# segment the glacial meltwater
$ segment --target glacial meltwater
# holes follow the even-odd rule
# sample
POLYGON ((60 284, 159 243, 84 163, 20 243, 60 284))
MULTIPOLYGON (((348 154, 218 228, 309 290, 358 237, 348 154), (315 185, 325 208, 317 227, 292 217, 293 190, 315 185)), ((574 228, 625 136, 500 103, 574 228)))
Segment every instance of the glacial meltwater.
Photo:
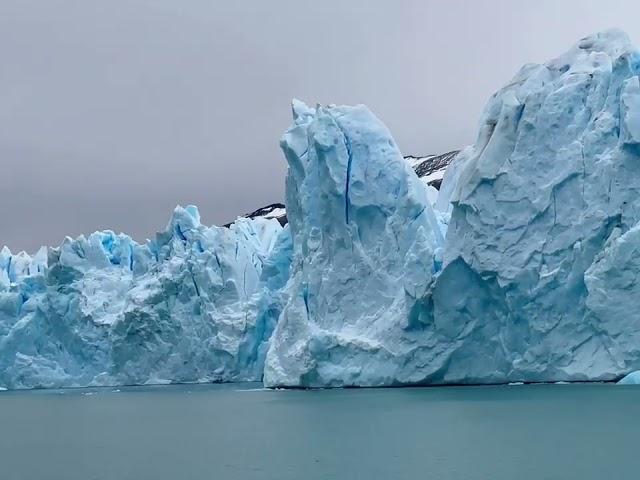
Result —
POLYGON ((640 387, 605 384, 376 389, 267 391, 258 385, 234 384, 0 392, 0 477, 4 480, 171 480, 214 479, 218 480, 407 479, 466 480, 614 479, 637 478, 637 446, 640 439, 640 387))

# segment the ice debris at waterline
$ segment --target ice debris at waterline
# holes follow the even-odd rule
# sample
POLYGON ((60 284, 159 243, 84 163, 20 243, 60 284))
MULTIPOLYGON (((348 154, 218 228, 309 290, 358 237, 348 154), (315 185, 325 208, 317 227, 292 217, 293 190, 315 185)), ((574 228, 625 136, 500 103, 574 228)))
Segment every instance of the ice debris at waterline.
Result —
POLYGON ((616 380, 640 367, 640 314, 635 304, 640 292, 640 207, 640 55, 622 32, 613 30, 585 38, 564 55, 543 65, 528 65, 488 101, 476 143, 459 153, 446 170, 439 192, 431 191, 402 157, 389 131, 365 107, 307 106, 298 101, 293 103, 294 123, 281 142, 289 168, 286 183, 286 228, 274 219, 239 219, 227 229, 201 226, 195 208, 177 209, 166 231, 144 246, 106 231, 71 241, 32 258, 3 251, 0 257, 0 387, 22 387, 166 382, 260 380, 273 387, 371 386, 616 380))
POLYGON ((633 371, 617 382, 618 384, 623 385, 640 385, 640 371, 633 371))

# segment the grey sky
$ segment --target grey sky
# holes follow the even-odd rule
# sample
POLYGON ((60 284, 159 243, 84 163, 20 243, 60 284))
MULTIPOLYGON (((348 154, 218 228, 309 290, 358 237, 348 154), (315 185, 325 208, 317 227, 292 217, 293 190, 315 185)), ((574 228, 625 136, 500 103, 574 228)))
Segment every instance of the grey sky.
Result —
POLYGON ((142 241, 164 226, 175 204, 197 203, 205 223, 224 223, 245 212, 282 198, 286 167, 277 143, 290 121, 289 101, 294 96, 311 103, 365 103, 387 124, 405 154, 439 153, 473 142, 476 123, 486 99, 526 62, 541 62, 562 52, 584 35, 614 26, 625 29, 635 41, 640 41, 639 6, 636 0, 521 1, 511 0, 373 1, 222 1, 134 0, 128 1, 66 0, 1 0, 0 11, 0 245, 32 251, 41 244, 56 245, 65 237, 107 228, 128 233, 142 241))

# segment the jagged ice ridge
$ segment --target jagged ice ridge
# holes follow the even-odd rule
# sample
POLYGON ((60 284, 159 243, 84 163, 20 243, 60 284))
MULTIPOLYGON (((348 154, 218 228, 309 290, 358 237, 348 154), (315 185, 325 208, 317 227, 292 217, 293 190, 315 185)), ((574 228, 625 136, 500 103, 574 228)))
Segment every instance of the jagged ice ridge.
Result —
MULTIPOLYGON (((102 231, 62 243, 60 248, 40 250, 34 257, 0 251, 0 387, 13 388, 177 382, 264 380, 266 386, 311 387, 617 380, 640 367, 640 314, 637 309, 640 263, 640 55, 623 32, 612 30, 584 38, 567 53, 545 64, 525 65, 508 84, 491 97, 482 117, 476 143, 451 157, 439 191, 415 173, 417 161, 403 158, 388 129, 365 107, 318 106, 314 109, 294 100, 294 122, 281 141, 289 168, 286 180, 286 220, 278 205, 224 227, 201 226, 196 207, 177 208, 166 230, 144 245, 125 236, 102 231)), ((637 383, 637 372, 620 383, 637 383)))

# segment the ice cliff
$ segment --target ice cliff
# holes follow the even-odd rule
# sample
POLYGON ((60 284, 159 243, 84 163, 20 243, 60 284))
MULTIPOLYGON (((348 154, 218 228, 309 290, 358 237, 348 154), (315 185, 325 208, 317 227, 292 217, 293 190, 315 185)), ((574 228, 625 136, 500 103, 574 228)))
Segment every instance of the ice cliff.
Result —
POLYGON ((107 231, 67 240, 58 248, 49 250, 46 262, 42 251, 31 261, 25 254, 13 256, 5 248, 0 256, 0 385, 9 388, 48 387, 210 381, 260 381, 268 339, 279 314, 279 289, 286 280, 291 250, 288 229, 283 229, 276 220, 238 220, 229 228, 202 226, 196 207, 176 208, 168 227, 147 244, 138 244, 127 236, 107 231))
POLYGON ((477 142, 460 155, 445 177, 435 209, 451 213, 444 243, 429 218, 433 215, 424 199, 413 193, 414 175, 402 166, 388 133, 372 118, 348 109, 321 109, 310 122, 299 116, 283 143, 290 166, 287 188, 294 247, 294 258, 285 307, 270 346, 265 369, 265 383, 284 386, 385 385, 416 383, 484 383, 530 381, 612 380, 640 367, 640 318, 635 303, 638 293, 640 160, 640 56, 623 32, 612 30, 583 39, 566 54, 543 65, 527 65, 489 101, 482 118, 477 142), (424 218, 414 216, 412 205, 424 206, 424 218))
POLYGON ((404 159, 387 128, 365 107, 307 106, 297 101, 293 103, 294 123, 280 142, 289 167, 286 183, 286 218, 283 205, 273 205, 225 227, 203 227, 195 207, 177 208, 167 228, 152 241, 140 245, 125 235, 102 232, 66 241, 59 248, 42 250, 35 256, 0 251, 0 388, 175 382, 261 380, 268 386, 309 387, 615 380, 640 367, 640 315, 635 303, 640 293, 640 79, 640 55, 622 32, 612 30, 585 38, 563 56, 542 65, 528 65, 490 99, 483 114, 476 143, 451 158, 438 192, 425 178, 440 181, 442 168, 419 177, 411 159, 404 159))
POLYGON ((564 55, 544 65, 526 65, 509 84, 490 99, 481 122, 479 137, 461 174, 459 187, 453 196, 453 209, 445 252, 445 267, 434 288, 449 291, 446 303, 434 302, 436 318, 451 327, 452 338, 481 336, 478 340, 470 341, 452 357, 456 360, 484 357, 484 361, 469 362, 473 367, 451 364, 443 379, 457 382, 482 381, 541 381, 614 379, 640 366, 640 317, 635 307, 634 292, 638 291, 637 247, 639 214, 637 197, 640 186, 640 55, 623 32, 613 30, 585 38, 564 55), (467 285, 465 294, 447 284, 467 285), (479 341, 483 344, 482 350, 470 347, 479 341))
POLYGON ((290 167, 286 182, 286 201, 294 248, 291 278, 285 290, 287 301, 272 340, 265 369, 265 384, 270 385, 299 386, 329 386, 410 383, 420 379, 423 364, 433 360, 430 348, 418 349, 430 346, 431 339, 421 335, 419 326, 425 307, 421 301, 439 267, 438 254, 444 243, 443 230, 428 200, 426 189, 400 153, 388 130, 364 107, 319 107, 316 111, 294 103, 295 124, 285 135, 281 145, 290 167))

